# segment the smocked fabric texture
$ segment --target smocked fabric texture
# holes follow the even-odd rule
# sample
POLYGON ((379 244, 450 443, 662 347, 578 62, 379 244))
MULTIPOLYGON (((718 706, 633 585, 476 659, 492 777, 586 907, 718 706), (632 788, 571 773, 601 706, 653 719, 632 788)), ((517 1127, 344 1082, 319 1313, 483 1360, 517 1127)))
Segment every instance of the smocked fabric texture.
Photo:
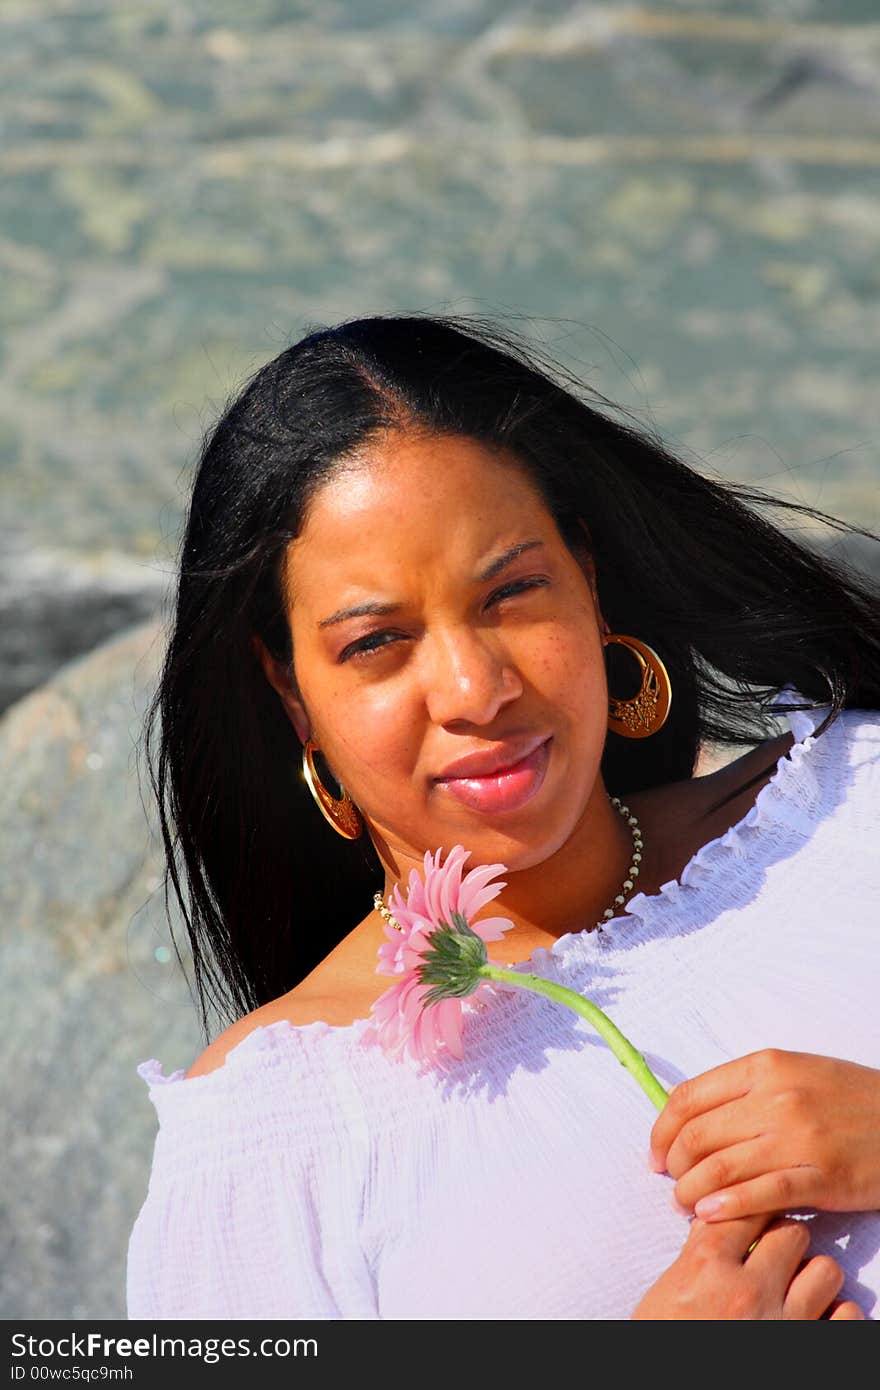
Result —
MULTIPOLYGON (((126 1271, 130 1319, 627 1319, 644 1292, 678 1255, 689 1227, 671 1205, 673 1181, 648 1169, 648 1136, 656 1111, 602 1042, 574 1012, 526 991, 503 987, 466 1005, 463 1060, 438 1071, 365 1045, 366 1018, 349 1026, 273 1024, 254 1029, 214 1072, 186 1080, 183 1068, 167 1076, 155 1058, 137 1066, 159 1118, 148 1193, 131 1233, 126 1271)), ((606 1009, 667 1085, 758 1049, 773 1047, 844 1058, 880 1069, 880 1027, 877 1020, 880 860, 876 848, 880 777, 880 715, 848 710, 817 739, 821 710, 787 716, 796 741, 741 822, 697 852, 680 877, 653 895, 636 894, 604 933, 571 932, 518 967, 566 983, 606 1009)), ((812 1251, 833 1253, 846 1270, 845 1292, 875 1318, 880 1281, 880 1213, 804 1214, 813 1231, 812 1251)))

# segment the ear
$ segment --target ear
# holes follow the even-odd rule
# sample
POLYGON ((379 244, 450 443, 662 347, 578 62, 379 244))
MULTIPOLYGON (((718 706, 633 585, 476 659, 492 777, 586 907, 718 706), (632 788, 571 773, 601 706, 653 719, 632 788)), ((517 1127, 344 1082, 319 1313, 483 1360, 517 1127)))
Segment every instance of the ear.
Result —
POLYGON ((301 742, 305 744, 310 735, 310 721, 291 674, 282 662, 273 657, 266 647, 262 639, 255 635, 250 638, 252 648, 263 669, 266 678, 277 693, 291 722, 301 742))

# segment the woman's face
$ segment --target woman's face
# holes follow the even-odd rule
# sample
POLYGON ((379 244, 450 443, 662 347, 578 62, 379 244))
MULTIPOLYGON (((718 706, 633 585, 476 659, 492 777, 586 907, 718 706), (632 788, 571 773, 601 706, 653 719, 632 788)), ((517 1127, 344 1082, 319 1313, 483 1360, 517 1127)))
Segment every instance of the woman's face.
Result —
POLYGON ((597 786, 608 708, 599 614, 588 559, 580 563, 566 546, 539 493, 521 468, 467 437, 393 434, 363 451, 362 461, 342 468, 313 496, 302 532, 287 550, 285 579, 297 685, 282 695, 301 739, 310 735, 368 822, 378 850, 396 872, 403 861, 459 842, 472 851, 471 866, 500 860, 512 870, 533 867, 557 851, 571 835, 597 786))

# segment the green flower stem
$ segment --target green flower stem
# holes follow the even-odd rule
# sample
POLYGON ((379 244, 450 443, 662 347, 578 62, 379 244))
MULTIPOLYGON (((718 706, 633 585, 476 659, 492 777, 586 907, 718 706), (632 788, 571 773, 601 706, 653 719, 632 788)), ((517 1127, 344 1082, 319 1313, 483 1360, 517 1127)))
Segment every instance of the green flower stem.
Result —
POLYGON ((531 973, 521 973, 487 961, 477 972, 485 978, 503 982, 538 993, 572 1009, 586 1019, 606 1042, 617 1059, 631 1074, 658 1110, 663 1110, 669 1094, 651 1071, 644 1058, 633 1046, 604 1012, 588 999, 569 988, 531 973))

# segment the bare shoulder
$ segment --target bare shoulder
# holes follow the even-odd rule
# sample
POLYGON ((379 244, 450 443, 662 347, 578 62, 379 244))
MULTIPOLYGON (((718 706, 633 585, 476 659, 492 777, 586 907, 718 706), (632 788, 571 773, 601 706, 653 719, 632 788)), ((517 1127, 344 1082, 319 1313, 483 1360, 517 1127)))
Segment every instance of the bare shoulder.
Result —
POLYGON ((201 1054, 185 1074, 185 1079, 206 1074, 217 1069, 223 1065, 229 1052, 257 1028, 285 1020, 296 1026, 311 1022, 324 1016, 322 1001, 308 993, 299 994, 296 989, 238 1020, 215 1038, 201 1054))
POLYGON ((788 752, 793 741, 791 734, 784 734, 755 747, 715 771, 630 795, 627 800, 641 820, 651 852, 643 865, 642 886, 645 893, 657 892, 662 884, 672 878, 678 878, 693 855, 708 841, 722 835, 748 813, 760 791, 773 774, 779 758, 788 752))
POLYGON ((788 753, 794 741, 793 735, 787 732, 756 746, 716 771, 696 780, 702 784, 709 803, 717 798, 730 798, 727 819, 733 814, 734 820, 746 812, 754 802, 758 793, 775 772, 779 758, 788 753))
MULTIPOLYGON (((333 1026, 346 1026, 368 1014, 370 1004, 385 987, 375 975, 375 945, 372 935, 366 942, 360 929, 369 924, 367 920, 340 943, 302 982, 286 993, 235 1022, 210 1043, 185 1074, 184 1080, 214 1071, 223 1065, 229 1052, 256 1029, 284 1020, 297 1027, 321 1020, 333 1026)), ((370 927, 375 935, 375 922, 370 927)))

